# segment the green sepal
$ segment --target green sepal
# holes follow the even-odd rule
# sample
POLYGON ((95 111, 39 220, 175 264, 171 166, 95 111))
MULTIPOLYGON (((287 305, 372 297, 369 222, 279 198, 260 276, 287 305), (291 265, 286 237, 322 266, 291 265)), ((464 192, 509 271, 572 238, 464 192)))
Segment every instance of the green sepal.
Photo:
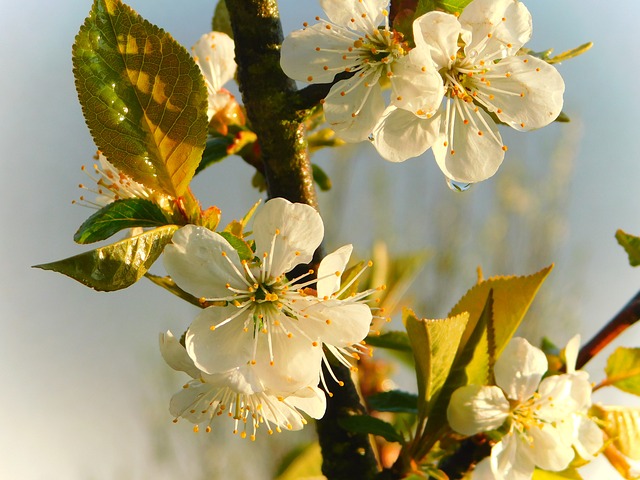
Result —
POLYGON ((618 347, 608 359, 607 364, 605 369, 607 377, 604 383, 614 386, 622 391, 636 395, 640 395, 640 348, 636 348, 618 347))
POLYGON ((128 238, 113 244, 48 264, 35 265, 34 268, 56 271, 70 277, 87 286, 99 291, 114 291, 126 288, 138 281, 158 258, 178 227, 174 225, 167 225, 144 233, 140 235, 128 238))
POLYGON ((626 252, 628 256, 630 265, 634 267, 640 265, 640 237, 639 237, 625 233, 623 230, 619 229, 616 233, 615 236, 619 244, 623 247, 626 252))
POLYGON ((349 416, 338 417, 338 424, 345 430, 355 433, 371 434, 383 437, 386 440, 390 442, 395 442, 404 443, 404 438, 391 424, 380 419, 367 415, 349 415, 349 416))
POLYGON ((389 391, 378 393, 367 398, 367 401, 370 409, 382 412, 407 413, 414 414, 418 414, 418 395, 400 390, 392 390, 389 391))
POLYGON ((135 198, 117 200, 105 206, 89 217, 79 228, 74 237, 74 241, 81 244, 87 244, 107 239, 116 233, 127 228, 144 227, 157 227, 173 223, 165 215, 161 208, 150 200, 135 198))
POLYGON ((230 245, 237 251, 239 256, 241 260, 251 261, 254 257, 254 254, 249 244, 242 239, 227 231, 216 232, 231 244, 230 245))
POLYGON ((208 120, 207 115, 208 95, 201 71, 189 53, 165 31, 145 20, 129 7, 118 0, 95 0, 92 9, 75 39, 72 55, 76 87, 86 122, 97 146, 114 166, 137 182, 174 197, 179 197, 185 192, 200 161, 206 140, 208 120))

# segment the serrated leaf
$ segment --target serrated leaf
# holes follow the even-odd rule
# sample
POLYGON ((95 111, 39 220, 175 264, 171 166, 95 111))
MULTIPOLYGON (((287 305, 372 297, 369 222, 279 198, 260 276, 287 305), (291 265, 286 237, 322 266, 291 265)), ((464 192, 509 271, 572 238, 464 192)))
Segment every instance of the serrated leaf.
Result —
POLYGON ((237 251, 239 256, 241 260, 245 260, 249 261, 254 258, 254 253, 246 242, 242 239, 227 231, 217 232, 226 239, 233 248, 237 251))
POLYGON ((33 266, 37 268, 55 271, 68 276, 96 290, 103 291, 115 291, 128 287, 136 282, 142 277, 161 254, 165 245, 170 242, 174 232, 179 228, 174 225, 169 225, 149 231, 137 236, 128 238, 116 243, 55 262, 33 266))
POLYGON ((404 310, 403 318, 415 357, 419 399, 418 406, 421 418, 425 418, 442 388, 450 372, 459 347, 460 341, 470 316, 465 312, 457 316, 439 320, 419 319, 409 310, 404 310))
POLYGON ((368 397, 367 401, 370 408, 381 412, 385 412, 406 413, 417 414, 418 396, 416 394, 398 390, 391 390, 393 391, 382 392, 368 397))
POLYGON ((229 156, 228 149, 234 142, 233 137, 225 136, 215 136, 207 139, 202 158, 195 172, 197 174, 212 164, 220 161, 229 156))
POLYGON ((389 423, 374 417, 366 415, 351 415, 338 418, 338 423, 342 428, 351 432, 377 435, 382 437, 389 442, 396 442, 403 443, 404 439, 400 433, 389 423))
POLYGON ((229 14, 225 0, 219 0, 216 6, 212 20, 212 30, 215 31, 226 33, 230 38, 234 39, 229 14))
POLYGON ((640 348, 634 348, 618 347, 608 359, 605 370, 607 375, 606 384, 614 386, 621 390, 631 394, 640 395, 640 348))
MULTIPOLYGON (((493 290, 493 320, 495 339, 495 356, 498 357, 521 323, 530 305, 543 282, 553 267, 553 264, 532 275, 526 276, 494 277, 480 282, 470 289, 450 312, 448 318, 466 311, 470 315, 466 330, 461 341, 461 349, 465 346, 482 314, 490 290, 493 290)), ((486 332, 475 349, 474 359, 471 363, 472 367, 468 369, 469 383, 475 383, 482 384, 486 383, 490 365, 488 355, 488 342, 486 332)))
POLYGON ((412 351, 408 335, 404 332, 398 331, 389 331, 378 336, 374 335, 371 335, 366 338, 366 344, 371 346, 394 350, 402 352, 411 353, 412 351))
POLYGON ((597 418, 603 421, 604 425, 603 429, 618 450, 623 454, 636 461, 640 460, 640 408, 617 406, 613 406, 593 405, 590 413, 594 414, 597 418))
POLYGON ((570 468, 563 471, 558 472, 554 472, 537 469, 535 469, 531 480, 582 480, 583 477, 580 475, 578 471, 572 468, 570 468))
POLYGON ((135 198, 118 200, 110 203, 92 215, 82 224, 74 235, 74 239, 77 243, 86 244, 104 240, 124 229, 138 227, 158 227, 171 223, 158 205, 148 200, 135 198))
POLYGON ((139 183, 177 198, 185 192, 201 159, 207 133, 207 92, 201 72, 189 53, 166 32, 142 18, 129 7, 116 0, 95 0, 90 13, 79 31, 73 46, 73 62, 76 87, 86 122, 97 146, 115 167, 139 183))
POLYGON ((630 265, 634 267, 640 265, 640 237, 635 236, 628 234, 623 231, 619 229, 616 233, 615 236, 619 244, 623 247, 626 252, 628 256, 630 265))

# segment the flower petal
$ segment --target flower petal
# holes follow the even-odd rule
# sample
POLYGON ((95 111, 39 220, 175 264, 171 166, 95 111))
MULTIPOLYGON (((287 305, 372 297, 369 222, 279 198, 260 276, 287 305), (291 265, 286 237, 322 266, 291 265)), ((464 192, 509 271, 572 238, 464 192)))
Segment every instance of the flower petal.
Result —
POLYGON ((223 237, 203 227, 188 225, 178 230, 173 236, 172 243, 164 248, 164 265, 166 270, 180 288, 198 297, 217 298, 229 296, 229 290, 225 287, 227 283, 234 287, 241 287, 245 285, 228 260, 239 266, 240 261, 237 253, 223 237))
POLYGON ((214 91, 218 91, 229 81, 234 77, 237 67, 235 60, 235 48, 234 41, 225 33, 215 31, 202 35, 192 48, 192 55, 202 71, 205 78, 214 91))
POLYGON ((505 58, 493 66, 491 70, 491 87, 494 97, 491 101, 500 120, 517 130, 526 131, 546 126, 557 118, 563 108, 563 95, 565 88, 564 82, 558 71, 551 65, 544 61, 529 55, 519 55, 505 58))
POLYGON ((496 429, 500 427, 508 417, 510 408, 509 403, 501 389, 495 386, 468 385, 459 388, 452 394, 447 411, 447 418, 452 429, 464 435, 471 435, 496 429))
POLYGON ((315 386, 309 386, 294 393, 286 398, 287 403, 299 410, 303 411, 313 418, 318 419, 322 418, 326 410, 326 396, 324 392, 315 386))
POLYGON ((442 12, 430 12, 416 19, 413 24, 414 39, 416 43, 417 49, 425 49, 429 54, 437 66, 438 70, 449 66, 452 62, 452 58, 456 58, 457 53, 459 48, 458 41, 462 28, 457 18, 453 15, 442 12))
POLYGON ((564 350, 564 353, 566 365, 566 370, 568 374, 572 374, 576 373, 576 368, 577 358, 579 353, 580 347, 580 342, 581 338, 580 334, 575 334, 568 342, 564 350))
POLYGON ((350 244, 342 247, 324 257, 319 265, 317 275, 317 294, 319 298, 329 297, 340 289, 341 277, 345 269, 354 247, 350 244))
POLYGON ((160 351, 163 358, 168 365, 175 370, 184 372, 188 374, 193 378, 199 378, 200 372, 187 353, 186 350, 173 335, 171 331, 167 331, 166 333, 160 333, 160 351))
POLYGON ((324 228, 320 214, 311 206, 298 203, 292 203, 282 198, 275 198, 268 201, 257 213, 253 225, 253 231, 256 248, 256 254, 261 257, 266 253, 269 266, 268 271, 275 277, 288 272, 296 265, 309 263, 312 259, 315 251, 323 240, 324 228))
POLYGON ((432 146, 438 136, 441 116, 437 114, 430 119, 418 117, 411 112, 393 107, 388 107, 380 121, 375 128, 373 134, 374 138, 373 143, 380 155, 388 161, 401 162, 413 157, 419 156, 432 146))
POLYGON ((575 455, 570 443, 568 444, 555 428, 548 424, 543 424, 541 428, 535 427, 531 427, 526 431, 526 435, 529 436, 531 443, 522 442, 521 450, 536 466, 545 470, 554 471, 561 471, 567 468, 569 464, 573 459, 575 455))
POLYGON ((300 310, 304 317, 300 319, 300 328, 313 340, 318 340, 326 344, 338 347, 347 347, 360 342, 369 334, 372 317, 370 307, 363 303, 351 303, 341 300, 316 301, 309 306, 300 310))
POLYGON ((514 337, 507 345, 495 365, 494 370, 496 383, 505 393, 509 399, 523 401, 532 397, 536 391, 542 377, 547 370, 548 364, 545 354, 539 349, 534 347, 524 338, 514 337))
MULTIPOLYGON (((511 432, 504 436, 501 441, 492 447, 491 454, 489 461, 490 469, 487 471, 495 476, 488 476, 482 477, 487 479, 506 480, 530 480, 534 471, 535 466, 529 457, 524 454, 524 449, 529 447, 521 443, 517 433, 511 432)), ((474 473, 473 480, 477 478, 474 473)))
POLYGON ((359 60, 350 58, 346 59, 342 57, 359 37, 345 29, 337 27, 326 28, 325 24, 319 23, 308 27, 303 30, 294 31, 284 39, 281 49, 281 66, 286 75, 294 79, 311 83, 328 83, 332 81, 337 73, 344 72, 346 68, 354 67, 359 64, 359 60))
POLYGON ((320 0, 321 6, 329 19, 334 23, 341 26, 345 26, 365 32, 370 32, 377 28, 383 19, 383 12, 388 4, 388 0, 320 0))
POLYGON ((591 385, 588 380, 578 375, 564 374, 562 375, 556 375, 545 378, 540 384, 538 388, 539 398, 536 402, 536 416, 549 422, 560 422, 573 414, 586 410, 591 404, 591 394, 592 390, 591 385))
POLYGON ((576 415, 574 423, 574 438, 573 445, 582 459, 589 461, 602 449, 604 441, 602 431, 594 421, 585 417, 576 415))
POLYGON ((432 148, 436 161, 447 178, 455 181, 467 183, 476 183, 493 176, 503 161, 505 151, 503 147, 502 140, 494 121, 482 110, 456 98, 445 100, 450 104, 449 113, 441 111, 434 117, 440 117, 440 136, 434 141, 432 148))
POLYGON ((441 104, 444 93, 444 88, 442 78, 435 69, 429 56, 424 54, 417 47, 407 55, 392 63, 393 76, 391 76, 392 95, 391 99, 393 104, 398 107, 412 112, 423 117, 433 114, 441 104))
POLYGON ((200 423, 209 419, 211 415, 211 411, 217 407, 218 401, 210 405, 218 388, 208 383, 204 383, 199 380, 192 380, 182 389, 171 397, 169 408, 170 413, 176 418, 181 417, 195 424, 200 423))
POLYGON ((380 75, 379 69, 368 68, 359 74, 357 74, 349 79, 338 82, 331 88, 323 106, 326 119, 333 129, 338 132, 341 138, 349 142, 357 142, 365 140, 374 128, 385 108, 381 88, 378 82, 380 75))

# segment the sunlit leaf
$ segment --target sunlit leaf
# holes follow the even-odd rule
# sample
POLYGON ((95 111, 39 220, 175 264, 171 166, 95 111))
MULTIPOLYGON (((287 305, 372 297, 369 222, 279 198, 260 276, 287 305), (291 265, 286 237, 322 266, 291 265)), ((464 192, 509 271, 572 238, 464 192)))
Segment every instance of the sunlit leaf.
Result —
POLYGON ((275 480, 292 480, 319 479, 323 478, 321 469, 322 463, 322 455, 320 445, 316 442, 302 449, 294 451, 292 458, 286 458, 283 462, 285 465, 278 469, 278 475, 275 480))
MULTIPOLYGON (((483 312, 489 291, 493 290, 493 320, 495 339, 495 356, 498 357, 521 323, 530 305, 543 282, 553 267, 552 265, 532 275, 524 276, 494 277, 480 282, 468 291, 447 316, 451 317, 464 312, 469 312, 469 321, 461 342, 461 348, 466 344, 483 312)), ((486 333, 476 347, 469 379, 470 384, 476 382, 482 384, 486 382, 489 369, 488 341, 486 333)))
POLYGON ((617 230, 616 235, 615 235, 618 242, 625 250, 628 256, 630 265, 634 267, 640 265, 640 237, 635 236, 628 234, 621 230, 617 230))
POLYGON ((599 419, 603 421, 605 434, 610 438, 617 449, 623 454, 634 460, 640 460, 640 408, 627 407, 621 406, 605 406, 596 404, 591 408, 591 412, 599 419))
POLYGON ((245 260, 249 261, 254 258, 254 253, 246 242, 242 239, 227 231, 218 232, 222 237, 226 239, 233 248, 237 251, 239 256, 241 260, 245 260))
POLYGON ((532 480, 582 480, 582 477, 577 470, 570 468, 563 471, 558 472, 554 472, 536 469, 534 471, 533 475, 532 480))
POLYGON ((371 409, 383 412, 410 413, 417 414, 418 396, 415 394, 398 390, 392 390, 390 391, 382 392, 368 397, 367 401, 371 409))
POLYGON ((419 400, 418 404, 421 417, 425 417, 431 407, 431 402, 437 398, 449 374, 458 350, 462 335, 465 330, 469 315, 465 312, 457 316, 439 320, 417 319, 411 310, 404 310, 403 315, 403 322, 405 323, 415 358, 419 400))
POLYGON ((136 198, 113 201, 92 215, 83 223, 75 234, 74 239, 77 243, 86 244, 103 240, 124 229, 138 227, 157 227, 172 223, 165 215, 160 207, 148 200, 136 198))
POLYGON ((73 46, 73 62, 76 87, 86 121, 96 144, 114 166, 137 182, 175 197, 184 193, 201 159, 207 132, 207 92, 201 72, 187 51, 166 32, 145 20, 129 7, 116 0, 95 0, 90 13, 80 30, 73 46))
POLYGON ((371 335, 366 338, 367 345, 409 353, 412 352, 411 346, 408 335, 404 332, 398 331, 389 331, 378 336, 374 335, 371 335))
POLYGON ((640 396, 640 348, 634 348, 618 347, 608 359, 605 370, 607 375, 606 383, 614 386, 623 391, 640 396))
POLYGON ((395 428, 389 423, 377 418, 366 415, 351 415, 338 418, 338 424, 344 429, 356 433, 360 433, 371 434, 383 437, 386 441, 403 443, 404 439, 401 434, 397 432, 395 428))
POLYGON ((58 261, 33 267, 55 271, 66 275, 90 287, 100 291, 114 291, 128 287, 138 281, 146 272, 162 253, 164 246, 170 242, 174 232, 179 228, 175 224, 154 229, 137 236, 128 238, 113 244, 58 261))

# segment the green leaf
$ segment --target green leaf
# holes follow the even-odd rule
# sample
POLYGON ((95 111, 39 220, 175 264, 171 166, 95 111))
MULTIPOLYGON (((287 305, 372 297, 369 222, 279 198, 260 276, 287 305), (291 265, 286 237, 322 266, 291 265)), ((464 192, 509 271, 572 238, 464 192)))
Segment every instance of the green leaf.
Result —
POLYGON ((428 415, 433 403, 438 396, 450 373, 455 358, 458 352, 459 345, 470 316, 465 312, 453 317, 441 320, 417 319, 411 310, 404 310, 403 318, 413 350, 415 358, 417 379, 419 395, 418 406, 420 413, 420 418, 424 418, 428 415))
POLYGON ((607 375, 606 384, 614 386, 621 390, 631 394, 640 395, 640 348, 634 348, 618 347, 608 359, 605 370, 607 375))
POLYGON ((398 331, 389 331, 378 336, 374 335, 371 335, 366 338, 366 344, 371 346, 394 350, 402 352, 411 353, 412 351, 408 335, 404 332, 398 331))
POLYGON ((222 231, 217 233, 227 240, 230 244, 238 253, 241 260, 245 260, 249 261, 254 258, 254 253, 246 242, 242 239, 227 231, 222 231))
POLYGON ((367 400, 369 405, 372 410, 376 410, 382 412, 406 413, 417 414, 418 396, 415 394, 398 390, 393 390, 391 391, 383 392, 370 396, 367 400))
POLYGON ((214 14, 212 21, 212 30, 225 33, 230 36, 228 37, 234 38, 229 15, 225 0, 219 0, 216 6, 214 14))
POLYGON ((137 236, 128 238, 116 243, 55 262, 33 266, 37 268, 55 271, 68 276, 90 287, 100 291, 114 291, 128 287, 138 281, 146 272, 162 253, 164 246, 170 242, 174 232, 179 228, 174 225, 169 225, 149 231, 137 236))
POLYGON ((151 274, 147 272, 144 276, 154 283, 195 306, 202 308, 205 306, 201 303, 199 298, 192 295, 178 287, 174 281, 168 276, 164 277, 151 274))
POLYGON ((613 440, 615 447, 623 454, 636 461, 640 460, 640 408, 617 406, 605 406, 597 404, 592 406, 590 413, 594 415, 604 423, 604 430, 608 437, 613 440))
POLYGON ((304 448, 300 449, 293 452, 292 459, 287 455, 283 461, 286 465, 281 465, 278 470, 276 480, 291 480, 318 479, 322 478, 322 455, 320 445, 316 442, 304 448))
POLYGON ((374 417, 366 415, 351 415, 338 418, 338 424, 343 428, 351 432, 377 435, 382 437, 389 442, 396 442, 403 443, 404 439, 400 433, 396 431, 394 427, 389 423, 374 417))
POLYGON ((332 187, 332 183, 330 178, 323 169, 316 164, 312 164, 312 168, 313 180, 317 184, 321 191, 329 191, 332 187))
POLYGON ((114 166, 134 180, 150 188, 178 198, 185 192, 201 159, 207 133, 207 90, 200 70, 188 52, 166 32, 142 18, 129 7, 116 0, 95 0, 89 15, 80 29, 73 46, 73 62, 76 87, 86 122, 97 146, 114 166))
POLYGON ((442 10, 451 13, 461 13, 464 9, 473 0, 419 0, 417 9, 416 10, 415 18, 425 13, 436 10, 442 10))
POLYGON ((92 215, 83 223, 75 234, 74 239, 77 243, 86 244, 106 239, 124 229, 138 227, 156 227, 166 225, 170 223, 159 206, 148 200, 135 198, 114 201, 92 215))
POLYGON ((628 255, 630 265, 634 267, 640 265, 640 237, 635 236, 628 234, 623 231, 619 229, 615 235, 618 242, 625 250, 628 255))
POLYGON ((232 137, 226 136, 217 136, 213 137, 209 137, 206 141, 206 146, 201 161, 196 169, 195 174, 199 173, 207 167, 222 160, 228 156, 228 147, 233 145, 234 141, 232 137))

